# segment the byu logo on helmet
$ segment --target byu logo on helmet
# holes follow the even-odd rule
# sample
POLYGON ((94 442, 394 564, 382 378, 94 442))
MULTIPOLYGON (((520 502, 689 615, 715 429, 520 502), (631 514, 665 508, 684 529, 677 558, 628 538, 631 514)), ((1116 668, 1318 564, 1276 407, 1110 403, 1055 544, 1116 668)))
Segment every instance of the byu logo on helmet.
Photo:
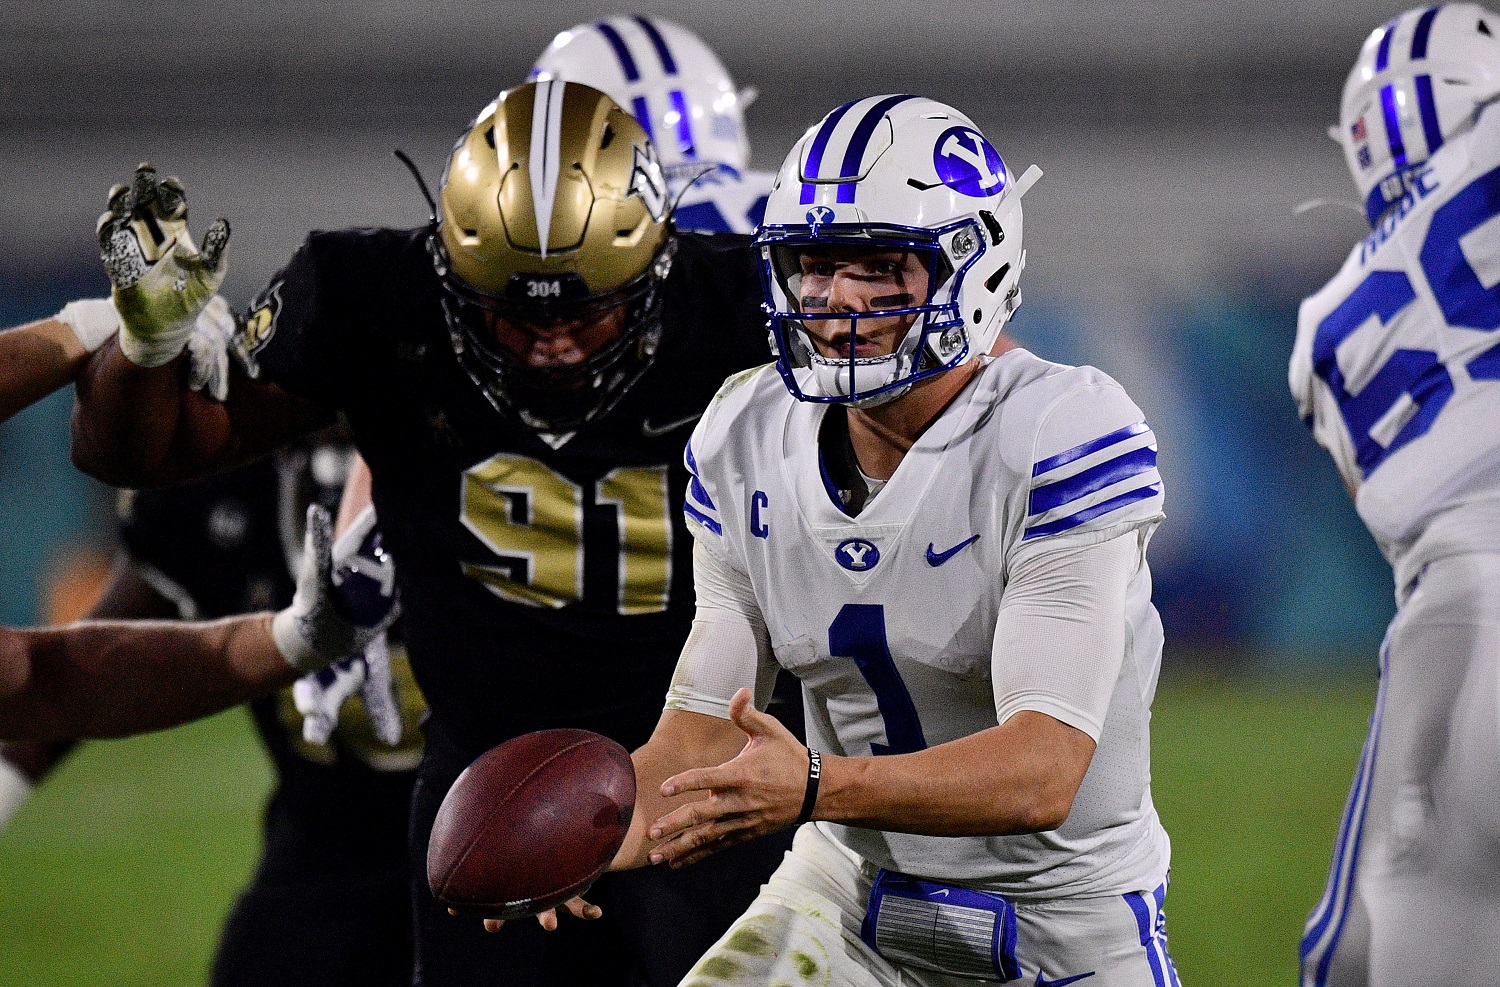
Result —
POLYGON ((812 208, 807 211, 806 217, 808 224, 815 228, 828 223, 834 219, 835 213, 832 208, 824 205, 819 205, 812 208))
POLYGON ((958 126, 948 129, 938 138, 934 150, 934 167, 943 184, 966 196, 985 198, 996 196, 1005 188, 1008 176, 1005 166, 997 150, 977 131, 969 127, 958 126))
POLYGON ((871 542, 862 538, 851 538, 843 541, 835 549, 835 558, 839 565, 848 570, 858 572, 866 571, 874 567, 880 559, 879 549, 871 542))

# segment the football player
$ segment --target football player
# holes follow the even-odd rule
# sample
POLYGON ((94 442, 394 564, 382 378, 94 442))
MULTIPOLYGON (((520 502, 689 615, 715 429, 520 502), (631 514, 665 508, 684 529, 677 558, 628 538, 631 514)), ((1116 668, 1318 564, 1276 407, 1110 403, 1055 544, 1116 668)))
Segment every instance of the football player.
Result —
MULTIPOLYGON (((533 923, 516 923, 497 938, 445 914, 425 887, 425 851, 432 820, 453 779, 479 754, 509 737, 550 726, 584 727, 637 747, 648 737, 692 615, 691 544, 680 515, 689 479, 681 461, 682 444, 724 375, 768 359, 756 264, 746 239, 674 232, 666 178, 641 125, 604 94, 583 85, 547 80, 509 90, 479 114, 449 157, 431 225, 409 230, 366 229, 314 234, 250 307, 237 346, 259 377, 236 381, 225 404, 193 401, 169 362, 137 361, 129 347, 106 347, 79 383, 74 452, 79 463, 101 478, 128 485, 171 482, 250 458, 342 416, 372 474, 372 492, 402 588, 406 642, 415 676, 428 700, 427 747, 414 794, 411 848, 419 984, 676 982, 754 895, 782 851, 773 845, 748 847, 700 875, 645 871, 607 877, 595 889, 610 913, 602 923, 568 922, 551 938, 533 923)), ((183 226, 163 212, 149 172, 113 204, 102 238, 126 333, 139 335, 159 357, 176 343, 158 330, 183 318, 185 284, 218 275, 151 242, 153 225, 171 237, 183 226)))
POLYGON ((332 518, 324 507, 310 506, 302 558, 292 603, 277 612, 266 610, 215 621, 84 621, 45 630, 0 628, 0 738, 39 742, 120 736, 179 725, 269 693, 331 663, 364 653, 371 640, 385 633, 398 614, 390 562, 372 510, 357 516, 335 543, 332 518))
POLYGON ((696 618, 652 740, 634 755, 641 791, 631 834, 616 864, 690 864, 728 845, 798 824, 794 847, 753 906, 693 970, 693 984, 828 983, 874 985, 1009 981, 1157 986, 1176 983, 1163 918, 1170 844, 1151 803, 1148 723, 1162 643, 1144 550, 1163 513, 1154 435, 1137 405, 1101 371, 1050 364, 1021 349, 985 355, 1021 299, 1022 194, 1040 172, 1013 177, 992 145, 959 110, 925 98, 886 95, 841 105, 801 139, 780 170, 757 241, 778 354, 775 366, 743 372, 725 382, 688 442, 688 516, 695 540, 696 618), (807 708, 808 748, 757 709, 778 666, 801 677, 807 708))
POLYGON ((1500 17, 1471 3, 1411 9, 1370 33, 1345 83, 1335 137, 1359 190, 1373 231, 1354 246, 1339 273, 1301 305, 1288 377, 1302 418, 1332 457, 1361 517, 1392 566, 1398 608, 1379 654, 1379 685, 1371 727, 1338 833, 1327 889, 1308 920, 1301 946, 1302 985, 1375 985, 1494 982, 1500 956, 1500 824, 1500 553, 1500 303, 1493 262, 1500 254, 1500 86, 1500 17))
POLYGON ((655 145, 672 194, 677 201, 673 220, 680 230, 752 233, 763 216, 773 174, 749 171, 750 147, 742 113, 758 95, 754 89, 738 89, 714 51, 701 38, 683 26, 661 18, 621 16, 580 24, 559 33, 538 59, 530 76, 534 79, 556 79, 587 84, 606 93, 635 116, 655 145))

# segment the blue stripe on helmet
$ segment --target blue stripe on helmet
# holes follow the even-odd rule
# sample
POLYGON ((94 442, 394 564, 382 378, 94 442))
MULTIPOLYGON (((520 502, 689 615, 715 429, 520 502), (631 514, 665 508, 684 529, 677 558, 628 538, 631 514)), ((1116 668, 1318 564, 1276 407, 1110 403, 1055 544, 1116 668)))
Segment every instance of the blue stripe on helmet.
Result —
POLYGON ((602 34, 613 49, 627 82, 634 82, 639 80, 640 74, 634 58, 624 40, 616 29, 606 21, 595 22, 595 28, 602 34))
POLYGON ((679 71, 664 37, 653 22, 646 17, 638 16, 634 19, 647 35, 653 44, 664 71, 668 75, 676 75, 679 71))
POLYGON ((1377 53, 1375 68, 1377 73, 1385 70, 1389 63, 1389 57, 1392 39, 1397 25, 1400 20, 1399 16, 1384 26, 1384 32, 1377 53))
POLYGON ((679 144, 684 158, 694 161, 697 157, 691 122, 691 114, 685 96, 681 90, 672 90, 669 95, 671 105, 678 115, 676 130, 679 144))
MULTIPOLYGON (((881 100, 869 109, 854 131, 844 157, 838 177, 844 179, 856 179, 860 172, 863 158, 871 137, 879 122, 889 110, 900 103, 916 97, 909 95, 894 95, 881 100)), ((856 184, 851 181, 839 186, 836 202, 855 202, 856 184)))
MULTIPOLYGON (((805 172, 805 177, 814 179, 819 178, 822 158, 833 132, 843 117, 858 100, 843 104, 828 115, 809 148, 805 172)), ((810 182, 805 181, 802 187, 800 200, 801 204, 811 204, 815 197, 815 186, 810 182)))
POLYGON ((645 131, 648 138, 654 143, 656 139, 652 125, 648 100, 643 96, 637 96, 632 99, 632 113, 645 131))
POLYGON ((1419 19, 1416 26, 1412 43, 1410 56, 1412 60, 1424 59, 1427 55, 1427 50, 1430 33, 1433 22, 1441 6, 1435 5, 1426 10, 1419 19))
POLYGON ((1430 75, 1422 74, 1414 78, 1419 113, 1429 156, 1439 148, 1444 142, 1438 118, 1430 75))
POLYGON ((1394 164, 1398 169, 1407 166, 1407 156, 1400 125, 1393 84, 1387 84, 1381 88, 1380 93, 1384 122, 1387 133, 1387 140, 1394 164))

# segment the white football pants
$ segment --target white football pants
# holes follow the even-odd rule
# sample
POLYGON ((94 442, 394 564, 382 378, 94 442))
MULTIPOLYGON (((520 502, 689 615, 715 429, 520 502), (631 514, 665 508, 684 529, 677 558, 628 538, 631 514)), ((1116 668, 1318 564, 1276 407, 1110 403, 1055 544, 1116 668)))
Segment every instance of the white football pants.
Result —
POLYGON ((1484 985, 1500 983, 1500 554, 1469 554, 1431 562, 1392 623, 1382 648, 1380 685, 1370 729, 1335 844, 1333 865, 1323 899, 1310 915, 1301 947, 1303 987, 1407 987, 1418 984, 1484 985))
MULTIPOLYGON (((793 846, 752 905, 684 979, 682 987, 765 987, 774 983, 807 987, 947 987, 991 983, 895 965, 879 956, 861 939, 860 930, 876 869, 827 836, 816 824, 805 824, 797 831, 793 846)), ((1161 905, 1165 892, 1165 878, 1161 887, 1128 895, 1014 903, 1017 916, 1016 957, 1023 972, 1018 984, 1062 985, 1078 982, 1080 987, 1180 987, 1167 948, 1161 905)))

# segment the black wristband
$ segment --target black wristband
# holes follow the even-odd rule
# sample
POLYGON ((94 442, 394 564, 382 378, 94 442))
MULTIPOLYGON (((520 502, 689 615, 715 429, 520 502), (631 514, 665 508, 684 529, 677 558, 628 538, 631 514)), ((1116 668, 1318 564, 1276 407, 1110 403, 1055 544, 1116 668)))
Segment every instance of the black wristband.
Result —
POLYGON ((809 763, 808 774, 804 798, 800 813, 794 825, 799 825, 811 820, 816 803, 819 789, 821 770, 821 757, 819 752, 808 746, 809 763))

